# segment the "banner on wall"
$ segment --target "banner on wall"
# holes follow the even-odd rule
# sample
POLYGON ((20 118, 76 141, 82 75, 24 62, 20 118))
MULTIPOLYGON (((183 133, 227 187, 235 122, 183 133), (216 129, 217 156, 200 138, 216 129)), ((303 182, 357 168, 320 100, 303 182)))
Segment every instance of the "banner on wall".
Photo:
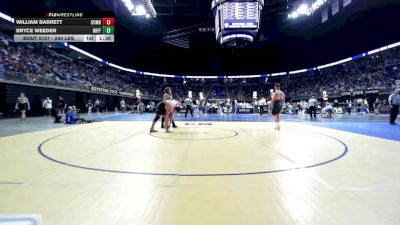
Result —
POLYGON ((125 96, 130 97, 135 97, 135 94, 133 93, 126 92, 120 91, 104 88, 97 87, 93 86, 91 86, 90 90, 94 92, 108 94, 112 94, 125 96))
POLYGON ((353 91, 352 94, 353 96, 358 95, 363 95, 364 93, 364 91, 353 91))
POLYGON ((366 93, 364 94, 374 94, 379 93, 379 90, 368 90, 364 92, 366 93))
POLYGON ((352 94, 352 92, 343 92, 342 91, 341 96, 351 96, 352 94))

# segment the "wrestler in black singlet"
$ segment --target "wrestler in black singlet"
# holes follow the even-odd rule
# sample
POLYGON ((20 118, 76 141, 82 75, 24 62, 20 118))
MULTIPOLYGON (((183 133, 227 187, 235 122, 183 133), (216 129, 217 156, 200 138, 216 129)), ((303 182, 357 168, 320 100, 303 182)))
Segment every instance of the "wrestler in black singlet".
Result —
POLYGON ((160 115, 164 116, 166 113, 165 104, 164 102, 161 102, 157 104, 156 109, 156 114, 162 116, 160 115))

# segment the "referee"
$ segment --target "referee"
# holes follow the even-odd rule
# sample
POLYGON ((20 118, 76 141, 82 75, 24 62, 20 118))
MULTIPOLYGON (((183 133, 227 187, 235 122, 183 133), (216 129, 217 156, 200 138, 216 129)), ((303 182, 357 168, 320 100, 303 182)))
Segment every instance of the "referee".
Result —
POLYGON ((399 112, 400 99, 399 92, 400 94, 400 89, 396 89, 389 97, 388 102, 389 100, 390 110, 390 124, 392 125, 396 125, 397 123, 395 122, 399 112))
POLYGON ((186 109, 185 116, 186 118, 189 111, 192 117, 193 117, 193 111, 192 106, 193 108, 193 103, 192 99, 188 96, 184 101, 184 105, 186 109))
POLYGON ((311 100, 310 98, 308 102, 309 108, 309 113, 312 120, 313 116, 314 115, 315 120, 316 118, 316 111, 318 103, 317 98, 316 100, 314 96, 312 96, 311 100))

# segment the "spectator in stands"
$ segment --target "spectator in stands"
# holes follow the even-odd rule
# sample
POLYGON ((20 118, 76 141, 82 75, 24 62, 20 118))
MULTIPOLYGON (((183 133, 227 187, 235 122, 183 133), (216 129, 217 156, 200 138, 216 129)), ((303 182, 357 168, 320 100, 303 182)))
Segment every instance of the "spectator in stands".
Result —
POLYGON ((219 103, 219 108, 218 109, 221 116, 224 112, 225 103, 222 99, 219 103))
POLYGON ((4 79, 5 70, 4 65, 4 53, 0 52, 0 79, 4 79))
MULTIPOLYGON (((208 100, 207 98, 204 103, 204 116, 206 117, 209 112, 209 110, 211 106, 211 104, 208 100)), ((236 104, 235 106, 235 111, 236 109, 236 104)))
POLYGON ((139 114, 143 114, 144 110, 144 104, 141 100, 140 97, 137 101, 137 113, 139 114))
POLYGON ((78 110, 75 105, 71 107, 73 107, 73 112, 75 113, 77 120, 76 118, 76 123, 77 123, 81 124, 90 122, 92 121, 87 121, 87 120, 81 117, 78 111, 78 110))
POLYGON ((60 115, 64 114, 67 107, 67 103, 66 102, 63 98, 62 96, 59 96, 57 104, 57 113, 60 115))
POLYGON ((170 87, 166 87, 164 90, 163 101, 172 100, 172 91, 170 87))
POLYGON ((95 101, 94 105, 96 110, 96 113, 99 114, 100 112, 100 100, 97 98, 95 101))
POLYGON ((364 115, 369 113, 369 110, 368 105, 364 104, 362 104, 360 108, 360 112, 359 115, 364 115))
POLYGON ((364 105, 368 110, 368 114, 369 112, 369 103, 367 98, 365 98, 364 101, 364 105))
POLYGON ((264 111, 264 107, 266 104, 266 99, 263 97, 262 97, 259 102, 260 112, 259 112, 261 116, 263 115, 264 111))
POLYGON ((346 104, 346 113, 349 115, 351 115, 353 104, 352 106, 352 101, 347 101, 346 104))
POLYGON ((378 98, 377 98, 373 104, 374 111, 375 115, 378 115, 380 110, 381 104, 378 98))
POLYGON ((75 124, 78 119, 78 117, 72 106, 69 106, 65 116, 65 123, 68 124, 75 124))
POLYGON ((397 89, 389 96, 388 100, 390 107, 390 124, 392 125, 396 125, 397 123, 395 122, 397 118, 399 111, 400 99, 399 92, 400 94, 400 89, 397 89))
POLYGON ((88 110, 88 116, 92 115, 92 111, 93 105, 92 101, 89 99, 86 105, 86 107, 88 110))
POLYGON ((100 107, 100 112, 108 112, 108 109, 105 102, 103 101, 105 100, 100 100, 99 109, 100 107))
POLYGON ((59 113, 58 115, 58 110, 54 108, 53 107, 52 114, 53 118, 54 116, 54 122, 57 123, 62 123, 62 117, 59 113))
POLYGON ((291 115, 292 115, 296 112, 295 111, 293 104, 289 103, 287 105, 287 113, 291 115))
MULTIPOLYGON (((121 74, 110 68, 97 68, 98 63, 88 61, 86 63, 68 58, 69 49, 64 49, 62 55, 52 50, 35 43, 20 43, 10 42, 0 34, 0 78, 28 83, 67 87, 88 90, 92 87, 106 88, 119 91, 134 93, 136 89, 140 88, 144 94, 142 99, 154 99, 161 100, 162 89, 155 88, 164 84, 164 78, 151 77, 151 79, 146 79, 142 76, 132 76, 121 74)), ((281 82, 289 98, 297 100, 304 99, 319 95, 322 90, 326 91, 332 96, 339 96, 343 93, 361 92, 372 89, 382 91, 392 90, 395 80, 399 79, 400 58, 398 48, 394 48, 376 54, 374 59, 367 57, 349 62, 344 65, 339 65, 306 73, 314 76, 306 76, 302 73, 279 77, 271 78, 281 82)), ((252 100, 252 92, 267 93, 265 79, 246 79, 244 84, 241 79, 230 79, 228 83, 221 79, 210 80, 214 85, 199 85, 194 81, 188 80, 187 86, 182 86, 180 82, 169 84, 174 90, 175 97, 182 99, 190 88, 194 94, 201 92, 212 99, 240 99, 241 101, 252 100)))
POLYGON ((120 102, 120 109, 122 113, 125 113, 126 111, 126 104, 124 98, 122 98, 122 100, 120 102))
POLYGON ((154 101, 150 101, 148 107, 149 105, 149 110, 150 112, 154 112, 155 110, 155 102, 154 101))
POLYGON ((46 111, 46 115, 49 117, 51 117, 52 111, 52 99, 51 101, 50 97, 48 97, 43 101, 42 106, 46 111))
POLYGON ((19 110, 21 114, 21 121, 25 121, 26 119, 26 111, 29 110, 30 110, 30 104, 28 99, 23 92, 21 92, 19 98, 18 96, 17 101, 15 107, 15 111, 19 110))

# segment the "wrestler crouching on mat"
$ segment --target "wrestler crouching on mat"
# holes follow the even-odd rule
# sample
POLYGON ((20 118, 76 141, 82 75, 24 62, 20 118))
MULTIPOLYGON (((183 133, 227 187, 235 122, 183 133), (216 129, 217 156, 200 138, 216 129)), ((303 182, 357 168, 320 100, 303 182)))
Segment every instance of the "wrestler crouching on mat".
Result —
POLYGON ((150 131, 150 133, 155 132, 157 132, 158 131, 154 129, 154 127, 156 123, 160 118, 162 116, 164 116, 164 126, 166 129, 166 133, 171 133, 171 131, 169 130, 171 123, 173 119, 173 116, 175 112, 179 112, 180 108, 173 103, 172 101, 168 100, 167 100, 157 104, 156 109, 156 116, 153 121, 150 131))

